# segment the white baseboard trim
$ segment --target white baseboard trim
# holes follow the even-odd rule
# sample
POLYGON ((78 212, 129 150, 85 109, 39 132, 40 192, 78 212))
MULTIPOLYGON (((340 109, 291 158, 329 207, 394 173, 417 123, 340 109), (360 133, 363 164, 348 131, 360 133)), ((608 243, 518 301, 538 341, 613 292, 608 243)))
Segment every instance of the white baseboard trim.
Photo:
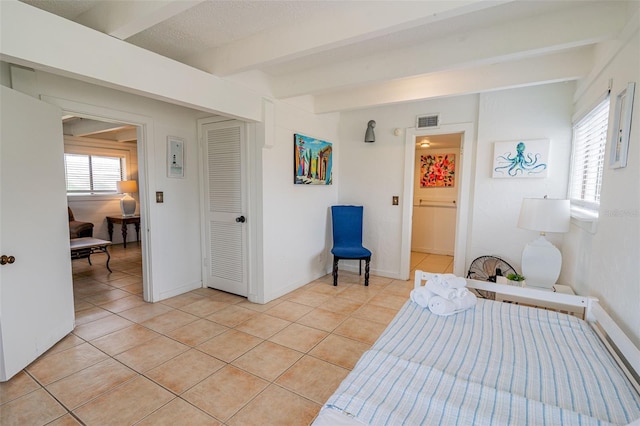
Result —
POLYGON ((158 302, 172 297, 177 296, 190 291, 203 287, 202 281, 196 281, 176 288, 172 288, 171 290, 162 292, 159 293, 159 299, 153 302, 158 302))

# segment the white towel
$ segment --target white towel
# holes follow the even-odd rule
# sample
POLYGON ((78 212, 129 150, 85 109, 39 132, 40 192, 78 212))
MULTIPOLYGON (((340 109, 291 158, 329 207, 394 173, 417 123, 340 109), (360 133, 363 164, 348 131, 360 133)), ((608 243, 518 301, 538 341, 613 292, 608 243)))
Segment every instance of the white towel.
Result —
POLYGON ((451 274, 445 274, 447 275, 444 280, 443 280, 441 285, 446 288, 455 289, 461 289, 465 287, 466 285, 466 281, 464 278, 460 277, 456 277, 455 275, 451 274))
POLYGON ((456 307, 460 311, 465 310, 471 308, 476 305, 477 301, 477 297, 466 288, 462 288, 457 290, 457 295, 452 300, 456 307))
POLYGON ((458 309, 453 301, 444 298, 440 296, 435 296, 430 299, 428 306, 429 310, 433 313, 438 315, 445 316, 450 315, 456 313, 458 309))
POLYGON ((472 307, 477 303, 477 297, 466 289, 466 280, 451 274, 430 274, 424 286, 418 287, 411 291, 410 296, 411 300, 423 308, 428 308, 432 313, 443 316, 450 315, 463 311, 472 307))
POLYGON ((410 296, 411 300, 423 308, 427 308, 429 304, 429 300, 435 295, 423 286, 415 289, 411 291, 410 296))
POLYGON ((426 288, 430 291, 436 295, 446 299, 451 299, 457 295, 456 289, 452 288, 448 288, 443 286, 441 281, 436 280, 432 279, 427 281, 423 287, 426 288))
POLYGON ((466 288, 459 288, 455 290, 454 288, 452 297, 447 298, 439 295, 435 295, 429 299, 428 307, 431 312, 438 315, 445 316, 455 314, 471 308, 477 304, 477 297, 466 288))

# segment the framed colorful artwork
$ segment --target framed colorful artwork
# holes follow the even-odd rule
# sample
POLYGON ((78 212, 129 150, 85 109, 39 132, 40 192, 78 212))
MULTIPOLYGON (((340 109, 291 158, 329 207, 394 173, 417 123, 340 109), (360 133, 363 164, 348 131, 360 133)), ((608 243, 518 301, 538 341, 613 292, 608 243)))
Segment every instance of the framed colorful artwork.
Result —
POLYGON ((295 133, 294 136, 294 184, 328 185, 332 185, 332 143, 295 133))
POLYGON ((547 177, 548 169, 549 139, 543 139, 541 140, 531 140, 525 141, 521 140, 505 142, 494 142, 494 153, 492 171, 492 178, 543 178, 547 177))
POLYGON ((420 188, 441 187, 455 187, 455 154, 450 153, 444 154, 429 154, 420 156, 420 188))

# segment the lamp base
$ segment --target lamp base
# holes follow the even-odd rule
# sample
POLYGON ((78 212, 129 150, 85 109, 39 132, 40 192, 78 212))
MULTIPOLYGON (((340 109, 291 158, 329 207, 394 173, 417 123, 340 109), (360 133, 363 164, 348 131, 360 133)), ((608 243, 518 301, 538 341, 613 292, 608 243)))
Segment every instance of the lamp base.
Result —
POLYGON ((552 290, 560 274, 562 261, 561 252, 542 235, 539 238, 527 244, 522 254, 522 272, 526 279, 528 287, 533 287, 546 290, 552 290))
POLYGON ((126 193, 125 195, 120 201, 122 216, 127 217, 134 216, 136 208, 136 200, 126 193))

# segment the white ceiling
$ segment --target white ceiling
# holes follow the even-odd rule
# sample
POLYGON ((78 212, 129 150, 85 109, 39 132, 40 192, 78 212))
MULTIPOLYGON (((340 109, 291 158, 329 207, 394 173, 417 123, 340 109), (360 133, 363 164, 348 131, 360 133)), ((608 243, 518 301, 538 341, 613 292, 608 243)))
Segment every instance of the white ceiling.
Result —
POLYGON ((137 142, 137 130, 136 126, 129 125, 118 123, 100 121, 87 118, 76 117, 70 115, 66 115, 62 117, 63 127, 63 135, 68 136, 95 139, 100 141, 123 142, 137 142))
POLYGON ((592 0, 444 1, 417 0, 413 1, 216 0, 113 1, 97 0, 20 0, 26 3, 180 62, 268 93, 278 99, 311 98, 317 112, 328 112, 544 83, 579 79, 590 70, 594 44, 617 37, 637 6, 637 1, 592 0))

